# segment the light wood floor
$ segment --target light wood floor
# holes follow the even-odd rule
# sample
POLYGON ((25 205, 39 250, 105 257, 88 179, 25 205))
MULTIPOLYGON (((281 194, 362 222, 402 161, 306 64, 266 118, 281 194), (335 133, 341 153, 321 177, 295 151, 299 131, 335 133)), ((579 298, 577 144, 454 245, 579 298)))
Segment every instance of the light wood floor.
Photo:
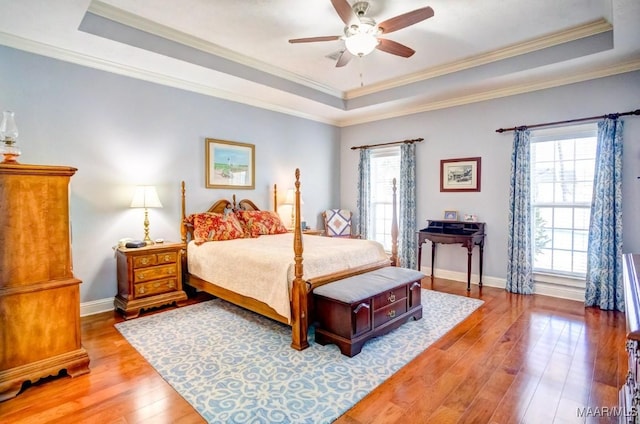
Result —
MULTIPOLYGON (((595 423, 618 422, 614 417, 585 417, 583 408, 611 408, 617 405, 618 390, 626 374, 627 362, 625 351, 625 320, 624 313, 585 309, 582 303, 541 296, 523 296, 510 294, 500 289, 473 286, 469 296, 483 299, 485 303, 465 321, 425 351, 336 421, 340 424, 409 423, 595 423)), ((204 421, 120 335, 112 325, 122 319, 112 312, 82 318, 83 343, 91 359, 91 373, 75 378, 60 376, 26 387, 16 398, 0 403, 0 423, 200 423, 204 421)), ((464 283, 426 278, 424 288, 467 296, 464 283)), ((202 301, 205 295, 189 302, 202 301)))

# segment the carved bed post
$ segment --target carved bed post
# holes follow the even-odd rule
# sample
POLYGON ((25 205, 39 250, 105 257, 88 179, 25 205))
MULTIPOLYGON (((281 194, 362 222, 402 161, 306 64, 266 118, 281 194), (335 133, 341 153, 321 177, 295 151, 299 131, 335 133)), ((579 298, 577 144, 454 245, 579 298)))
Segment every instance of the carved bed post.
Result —
POLYGON ((277 184, 274 184, 273 189, 273 194, 274 208, 274 212, 276 212, 276 214, 278 209, 277 196, 277 184))
POLYGON ((185 195, 185 183, 183 180, 181 183, 181 223, 180 230, 182 243, 186 244, 187 240, 187 231, 185 223, 186 218, 185 195))
POLYGON ((298 168, 295 171, 295 211, 294 242, 295 278, 293 282, 292 291, 292 340, 291 347, 297 350, 303 350, 309 346, 307 338, 308 326, 308 299, 306 283, 303 279, 303 256, 302 258, 303 250, 302 233, 300 223, 301 216, 300 207, 300 172, 298 168))
POLYGON ((396 204, 397 200, 396 191, 397 191, 396 180, 397 179, 393 178, 392 185, 392 221, 391 236, 392 240, 391 263, 392 266, 399 266, 398 261, 397 252, 398 254, 398 231, 397 212, 397 208, 396 204))

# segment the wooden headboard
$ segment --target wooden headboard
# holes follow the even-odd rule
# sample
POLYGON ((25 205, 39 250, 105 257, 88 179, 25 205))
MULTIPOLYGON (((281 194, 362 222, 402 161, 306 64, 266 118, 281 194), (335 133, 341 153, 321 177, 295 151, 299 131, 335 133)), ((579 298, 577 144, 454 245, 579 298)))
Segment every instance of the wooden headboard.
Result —
POLYGON ((236 198, 235 193, 232 197, 232 201, 228 201, 227 199, 222 199, 215 202, 206 212, 225 213, 225 211, 232 210, 234 211, 239 210, 250 210, 248 211, 256 210, 260 210, 252 201, 247 199, 243 199, 236 203, 236 198))
MULTIPOLYGON (((231 201, 224 199, 217 200, 206 212, 220 213, 224 213, 230 210, 234 211, 239 210, 257 211, 260 210, 253 201, 244 198, 236 203, 236 195, 234 194, 231 201)), ((185 182, 181 181, 181 207, 182 211, 181 218, 181 234, 182 242, 184 243, 193 238, 193 225, 187 222, 185 193, 186 194, 185 182)), ((277 213, 277 185, 274 183, 273 193, 274 209, 277 213)))

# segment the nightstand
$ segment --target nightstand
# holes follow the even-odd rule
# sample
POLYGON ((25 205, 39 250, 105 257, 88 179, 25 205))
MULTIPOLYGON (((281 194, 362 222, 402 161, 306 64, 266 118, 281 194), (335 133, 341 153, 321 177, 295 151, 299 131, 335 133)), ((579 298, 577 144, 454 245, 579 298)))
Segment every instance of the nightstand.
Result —
POLYGON ((188 299, 182 288, 182 258, 186 246, 182 243, 164 242, 139 248, 128 248, 120 247, 116 249, 118 288, 118 293, 113 301, 116 309, 123 313, 125 319, 138 317, 141 311, 145 309, 176 303, 188 299))

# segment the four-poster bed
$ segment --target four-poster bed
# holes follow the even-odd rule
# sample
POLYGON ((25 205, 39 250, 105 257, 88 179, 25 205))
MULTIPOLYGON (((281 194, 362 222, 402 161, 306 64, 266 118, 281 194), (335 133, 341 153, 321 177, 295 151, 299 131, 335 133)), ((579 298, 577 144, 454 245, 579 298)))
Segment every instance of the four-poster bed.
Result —
MULTIPOLYGON (((186 283, 196 289, 203 291, 257 313, 292 326, 292 347, 300 351, 308 346, 307 334, 313 313, 312 292, 316 287, 352 276, 395 264, 397 250, 396 189, 394 180, 393 191, 392 258, 386 254, 379 243, 370 240, 344 239, 305 235, 297 224, 292 232, 263 232, 260 237, 197 243, 194 239, 194 214, 186 215, 185 185, 182 181, 182 198, 181 235, 183 243, 188 243, 185 267, 187 271, 186 283), (303 240, 306 247, 306 253, 303 258, 304 249, 303 240)), ((268 214, 273 212, 262 211, 250 200, 244 199, 237 202, 234 195, 231 201, 223 199, 217 201, 203 214, 221 216, 230 213, 234 215, 268 214)), ((300 222, 300 170, 295 170, 295 199, 294 210, 295 222, 300 222)), ((277 209, 277 193, 274 185, 274 209, 277 209)))

